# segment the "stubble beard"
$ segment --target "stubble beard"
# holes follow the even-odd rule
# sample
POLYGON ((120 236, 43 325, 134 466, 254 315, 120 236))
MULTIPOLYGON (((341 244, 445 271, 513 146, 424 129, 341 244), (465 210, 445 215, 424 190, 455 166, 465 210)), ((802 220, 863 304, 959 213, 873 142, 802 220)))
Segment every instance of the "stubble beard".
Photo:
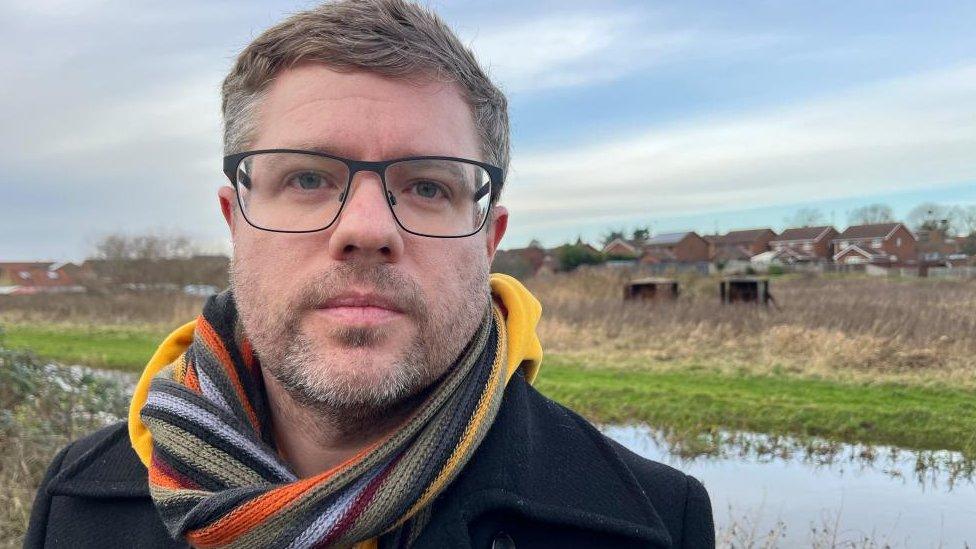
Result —
POLYGON ((363 265, 345 263, 310 280, 285 304, 275 307, 267 298, 255 276, 240 264, 235 255, 231 276, 231 283, 244 328, 264 369, 283 387, 296 404, 335 424, 340 423, 350 429, 359 429, 414 405, 431 385, 454 363, 475 332, 483 317, 489 297, 487 267, 460 274, 471 282, 461 289, 460 299, 439 301, 428 306, 419 285, 386 264, 363 265), (413 320, 417 329, 412 339, 388 364, 376 364, 369 357, 369 349, 384 342, 390 335, 383 328, 361 327, 337 327, 324 334, 315 334, 315 339, 302 331, 300 324, 302 317, 328 298, 338 294, 354 283, 394 298, 398 308, 413 320), (326 341, 345 349, 358 349, 363 359, 359 364, 344 363, 316 341, 326 341))

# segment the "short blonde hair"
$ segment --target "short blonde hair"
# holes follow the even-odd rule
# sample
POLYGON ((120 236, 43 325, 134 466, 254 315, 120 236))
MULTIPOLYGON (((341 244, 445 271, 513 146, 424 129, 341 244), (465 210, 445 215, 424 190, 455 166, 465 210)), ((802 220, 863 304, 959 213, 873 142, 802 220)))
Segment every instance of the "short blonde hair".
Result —
POLYGON ((408 0, 340 0, 298 13, 262 33, 241 52, 222 85, 222 109, 224 124, 224 152, 229 154, 245 150, 254 137, 255 113, 267 86, 277 73, 300 62, 320 62, 338 70, 360 70, 396 78, 415 79, 421 76, 457 83, 472 110, 485 161, 499 167, 507 174, 509 162, 509 127, 506 98, 484 73, 471 50, 464 46, 450 28, 432 11, 408 0))

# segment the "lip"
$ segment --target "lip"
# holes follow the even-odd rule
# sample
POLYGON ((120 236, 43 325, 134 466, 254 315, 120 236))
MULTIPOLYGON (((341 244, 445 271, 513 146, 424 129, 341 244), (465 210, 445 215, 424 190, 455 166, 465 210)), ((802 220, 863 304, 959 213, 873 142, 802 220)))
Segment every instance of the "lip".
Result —
POLYGON ((316 312, 342 324, 371 325, 380 324, 390 321, 403 315, 402 309, 390 298, 379 294, 364 292, 348 292, 331 298, 316 307, 316 312))

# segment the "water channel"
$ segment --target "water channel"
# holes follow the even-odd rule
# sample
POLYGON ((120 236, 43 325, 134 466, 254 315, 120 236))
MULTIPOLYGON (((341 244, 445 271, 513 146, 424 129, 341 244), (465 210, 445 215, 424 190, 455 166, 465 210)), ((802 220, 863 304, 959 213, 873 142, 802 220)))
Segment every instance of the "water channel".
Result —
POLYGON ((841 444, 824 440, 802 441, 759 434, 721 432, 691 441, 669 436, 645 425, 603 425, 602 431, 637 454, 675 467, 701 480, 710 494, 720 541, 740 547, 751 539, 760 548, 768 535, 777 540, 774 547, 810 547, 831 540, 841 547, 928 547, 951 548, 976 547, 976 473, 973 462, 955 451, 914 451, 890 447, 841 444))

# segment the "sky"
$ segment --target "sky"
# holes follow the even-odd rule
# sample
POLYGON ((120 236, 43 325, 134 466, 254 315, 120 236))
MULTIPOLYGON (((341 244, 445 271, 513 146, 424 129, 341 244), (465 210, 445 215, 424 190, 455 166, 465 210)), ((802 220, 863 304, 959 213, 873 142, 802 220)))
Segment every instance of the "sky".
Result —
MULTIPOLYGON (((525 246, 533 237, 550 246, 578 237, 596 242, 611 229, 648 226, 655 232, 694 230, 704 233, 768 226, 781 231, 799 208, 815 208, 841 229, 852 209, 875 202, 889 204, 900 218, 920 202, 971 205, 976 202, 976 2, 656 2, 496 1, 442 0, 428 2, 457 32, 508 96, 512 129, 512 163, 502 200, 511 213, 503 248, 525 246)), ((219 86, 238 52, 263 29, 314 2, 220 1, 0 0, 0 260, 80 260, 90 254, 96 241, 109 233, 180 233, 192 237, 207 251, 229 251, 229 235, 217 205, 216 189, 222 185, 219 86)))

